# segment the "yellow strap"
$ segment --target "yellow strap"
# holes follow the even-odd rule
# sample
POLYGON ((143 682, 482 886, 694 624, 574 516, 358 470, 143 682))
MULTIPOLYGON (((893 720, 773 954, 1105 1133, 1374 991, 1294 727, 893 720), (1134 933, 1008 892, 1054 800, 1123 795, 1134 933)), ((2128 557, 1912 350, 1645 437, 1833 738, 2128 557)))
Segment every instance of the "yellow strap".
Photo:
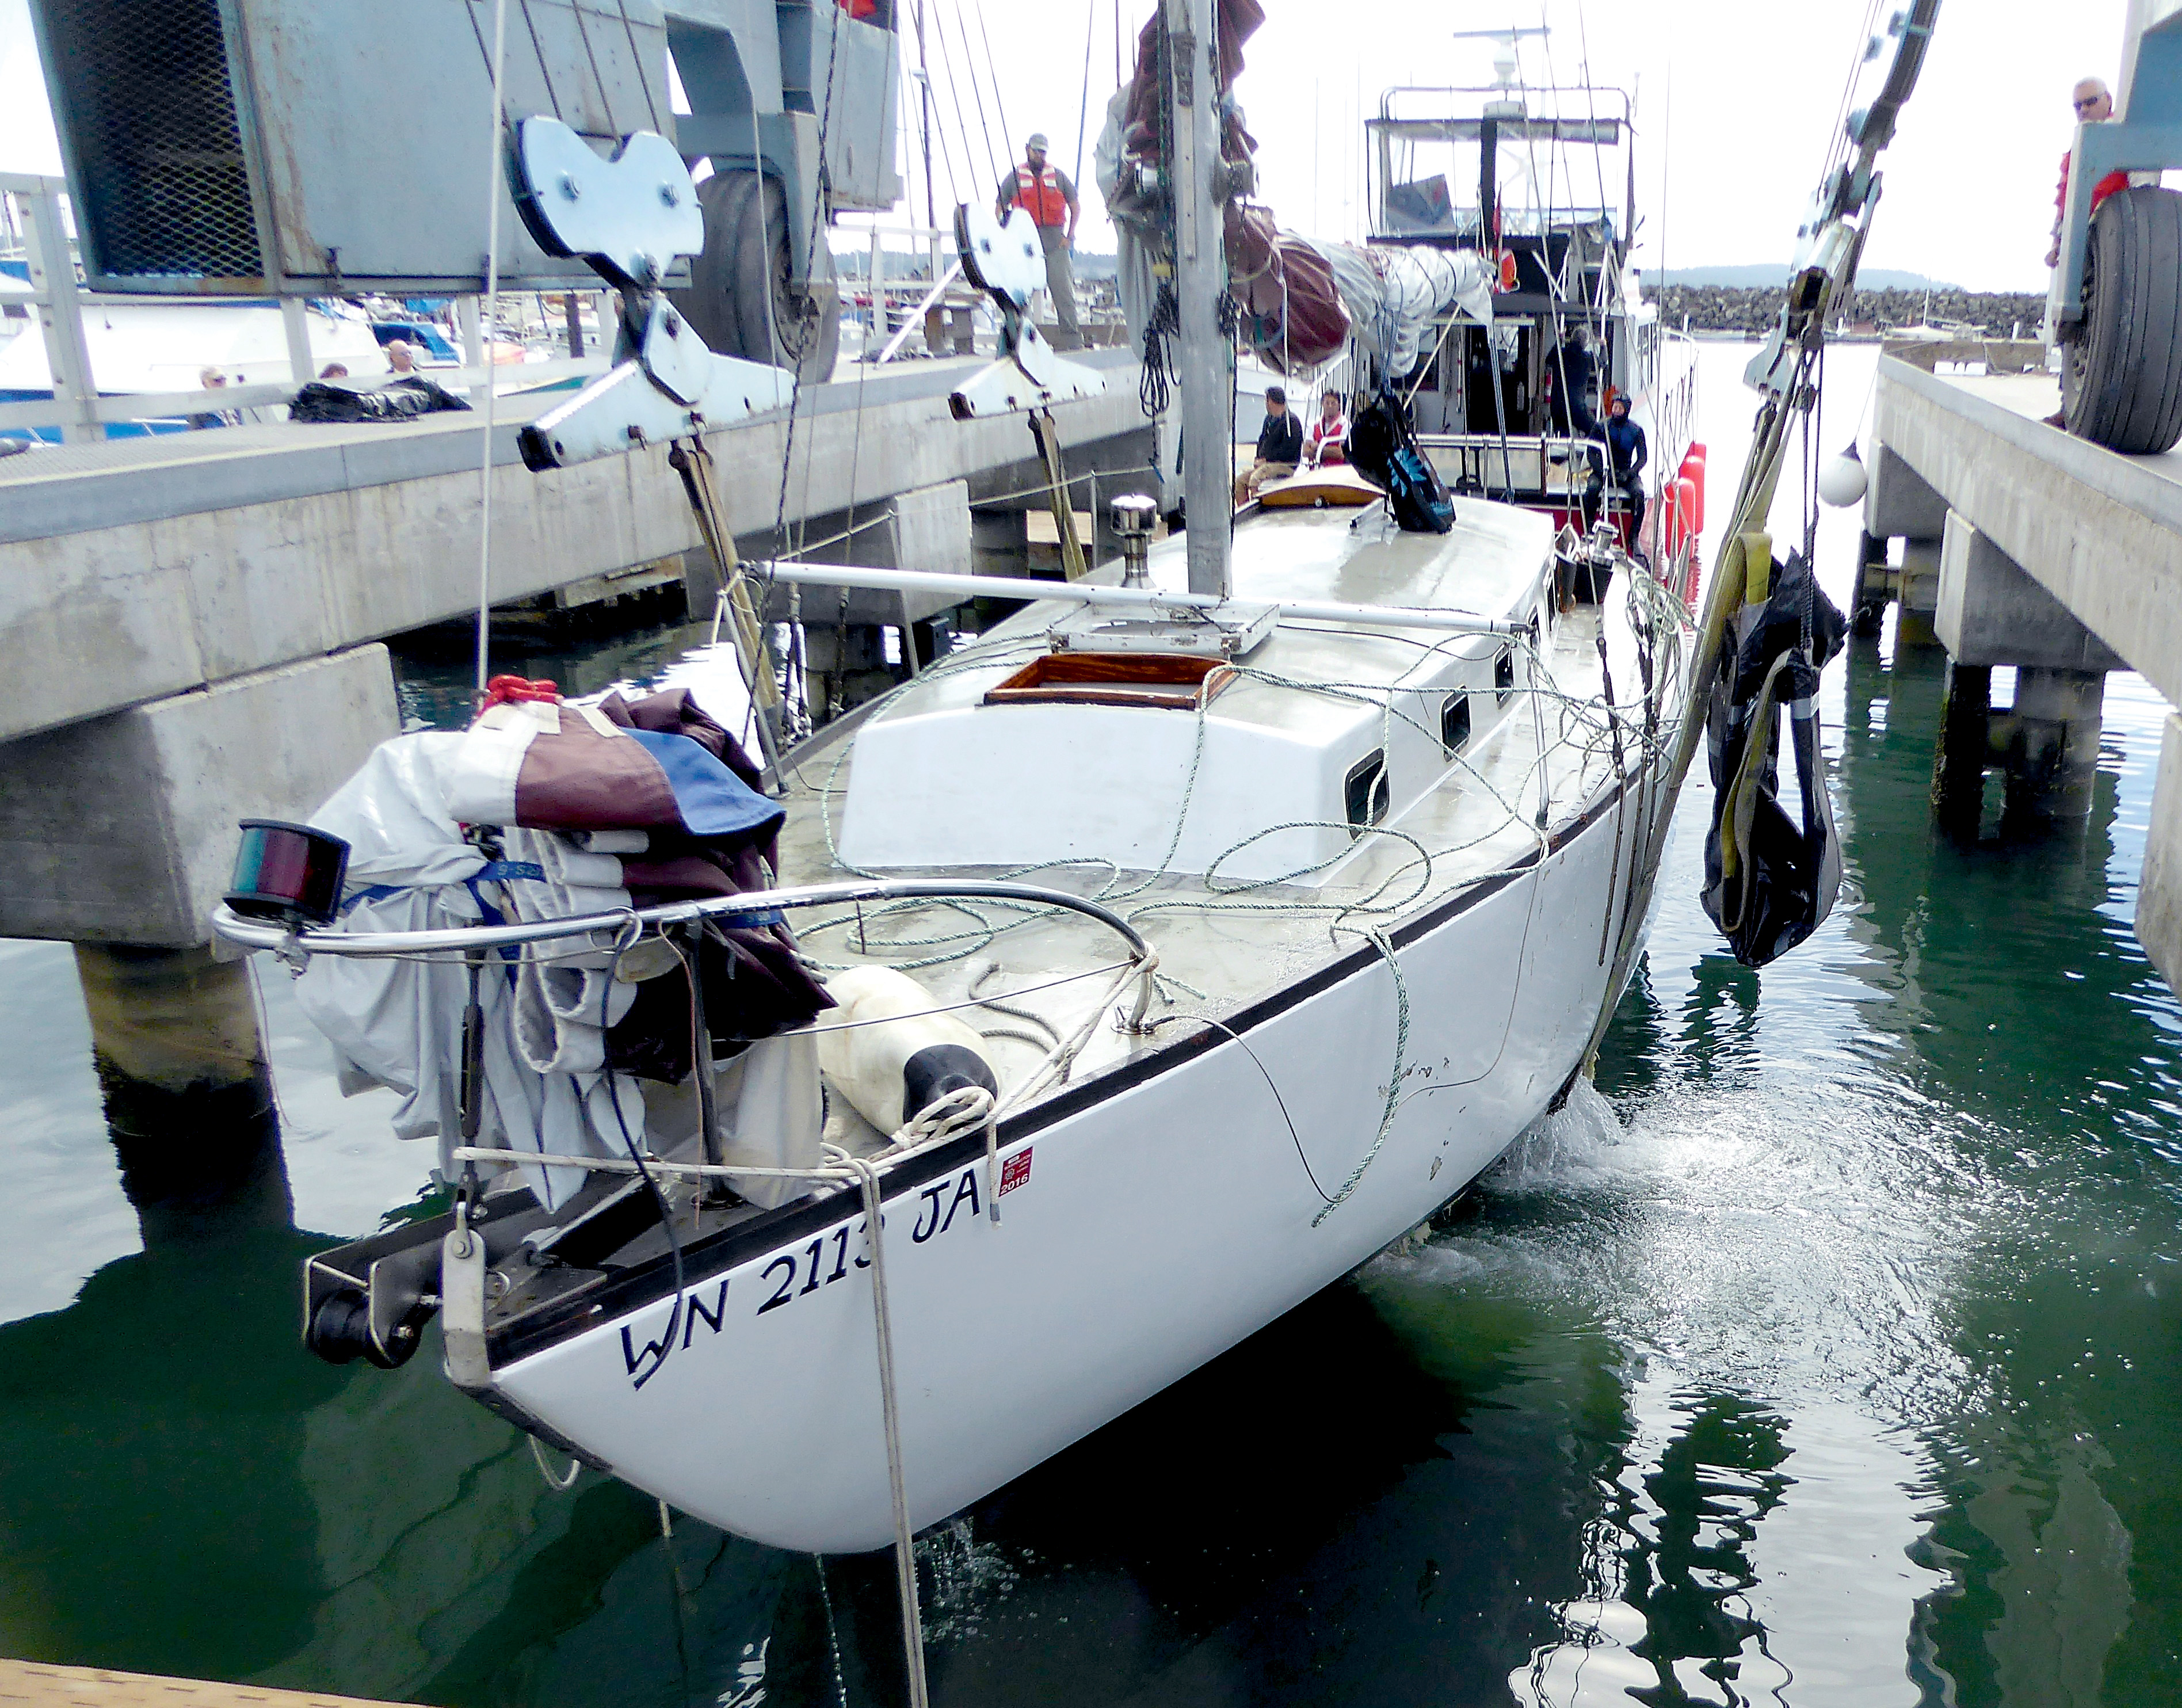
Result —
POLYGON ((1738 536, 1743 546, 1746 563, 1745 604, 1753 607, 1764 603, 1769 596, 1772 563, 1770 535, 1759 530, 1738 536))

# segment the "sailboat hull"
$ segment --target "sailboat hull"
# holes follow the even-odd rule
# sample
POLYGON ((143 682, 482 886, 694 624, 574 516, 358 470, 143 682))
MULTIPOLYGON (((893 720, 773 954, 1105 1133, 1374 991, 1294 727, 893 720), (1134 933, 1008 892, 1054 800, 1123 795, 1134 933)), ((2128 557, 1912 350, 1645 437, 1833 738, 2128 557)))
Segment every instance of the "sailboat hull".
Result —
MULTIPOLYGON (((1177 1019, 1165 1045, 1004 1123, 996 1178, 974 1135, 887 1175, 883 1234, 910 1522, 919 1528, 964 1507, 1188 1373, 1376 1254, 1475 1179, 1548 1107, 1576 1070, 1607 990, 1646 809, 1662 796, 1656 771, 1608 790, 1542 853, 1445 901, 1388 934, 1399 980, 1381 948, 1365 943, 1210 1028, 1177 1019), (1399 1092, 1383 1141, 1343 1202, 1327 1207, 1378 1141, 1392 1078, 1399 1092)), ((761 1250, 730 1241, 686 1255, 680 1306, 670 1277, 634 1278, 581 1324, 495 1349, 496 1386, 533 1417, 674 1507, 761 1543, 817 1553, 872 1550, 894 1533, 874 1337, 874 1300, 860 1201, 850 1192, 811 1203, 786 1228, 768 1223, 761 1250)))

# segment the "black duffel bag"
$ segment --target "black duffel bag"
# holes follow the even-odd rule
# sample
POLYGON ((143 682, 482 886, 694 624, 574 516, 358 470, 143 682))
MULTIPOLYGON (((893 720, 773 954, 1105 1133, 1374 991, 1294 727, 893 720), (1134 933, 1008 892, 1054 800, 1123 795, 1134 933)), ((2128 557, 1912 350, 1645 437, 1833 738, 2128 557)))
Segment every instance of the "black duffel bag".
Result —
POLYGON ((298 422, 346 424, 409 420, 434 412, 468 410, 469 403, 429 379, 413 375, 377 390, 363 390, 320 381, 313 381, 302 387, 290 406, 291 419, 298 422))

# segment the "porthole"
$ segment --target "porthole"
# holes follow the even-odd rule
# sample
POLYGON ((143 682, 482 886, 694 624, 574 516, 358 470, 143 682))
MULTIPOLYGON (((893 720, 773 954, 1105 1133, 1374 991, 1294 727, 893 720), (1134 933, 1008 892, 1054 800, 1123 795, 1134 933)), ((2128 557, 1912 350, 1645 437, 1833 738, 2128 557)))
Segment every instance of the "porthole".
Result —
POLYGON ((1494 684, 1498 704, 1504 707, 1513 694, 1515 684, 1515 666, 1511 649, 1503 649, 1498 656, 1494 666, 1494 684))
POLYGON ((1443 703, 1440 719, 1440 737, 1443 749, 1450 756, 1462 751, 1470 738, 1472 725, 1470 697, 1466 692, 1457 692, 1448 696, 1443 703))
POLYGON ((1345 816, 1354 835, 1384 819, 1391 804, 1391 788, 1382 751, 1375 750, 1349 771, 1344 785, 1345 816))

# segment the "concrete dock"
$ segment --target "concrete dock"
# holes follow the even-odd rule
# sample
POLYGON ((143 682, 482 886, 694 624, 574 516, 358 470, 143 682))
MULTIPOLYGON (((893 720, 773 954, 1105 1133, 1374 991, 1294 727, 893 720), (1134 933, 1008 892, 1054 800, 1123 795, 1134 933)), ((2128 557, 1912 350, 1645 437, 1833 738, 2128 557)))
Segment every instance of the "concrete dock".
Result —
MULTIPOLYGON (((1999 773, 2007 791, 2007 821, 2023 828, 2079 816, 2087 808, 2105 674, 2123 667, 2138 671, 2171 705, 2182 705, 2182 454, 2122 457, 2043 423, 2059 404, 2059 385, 2052 374, 1935 375, 1889 357, 1880 361, 1870 484, 1865 502, 1866 566, 1858 600, 1866 621, 1887 596, 1899 598, 1901 643, 1943 646, 1949 656, 1948 701, 1935 770, 1935 804, 1944 826, 1974 835, 1988 774, 1999 773), (1990 703, 1991 670, 2016 669, 2015 703, 1998 708, 1990 703)), ((2168 715, 2135 925, 2140 940, 2170 984, 2182 980, 2182 718, 2168 715)))
MULTIPOLYGON (((413 423, 346 426, 282 423, 43 449, 0 462, 0 672, 14 685, 0 722, 0 936, 180 947, 205 941, 207 913, 224 887, 239 816, 302 817, 397 727, 393 680, 381 640, 474 610, 478 595, 481 422, 475 413, 446 413, 413 423)), ((748 549, 771 552, 777 519, 817 539, 854 527, 834 560, 967 572, 973 531, 1024 539, 1024 514, 1049 502, 1033 436, 1023 417, 953 421, 946 396, 978 361, 920 362, 804 390, 795 409, 794 457, 784 493, 784 412, 709 435, 728 524, 748 549)), ((669 559, 709 560, 664 444, 537 474, 520 463, 518 430, 568 394, 546 391, 502 399, 496 413, 490 599, 504 603, 669 559)), ((1150 489, 1151 441, 1131 352, 1104 349, 1078 358, 1109 375, 1105 396, 1055 408, 1069 476, 1103 475, 1099 492, 1150 489)), ((709 608, 701 574, 693 574, 693 607, 709 608)), ((889 622, 929 615, 889 607, 889 622)))

